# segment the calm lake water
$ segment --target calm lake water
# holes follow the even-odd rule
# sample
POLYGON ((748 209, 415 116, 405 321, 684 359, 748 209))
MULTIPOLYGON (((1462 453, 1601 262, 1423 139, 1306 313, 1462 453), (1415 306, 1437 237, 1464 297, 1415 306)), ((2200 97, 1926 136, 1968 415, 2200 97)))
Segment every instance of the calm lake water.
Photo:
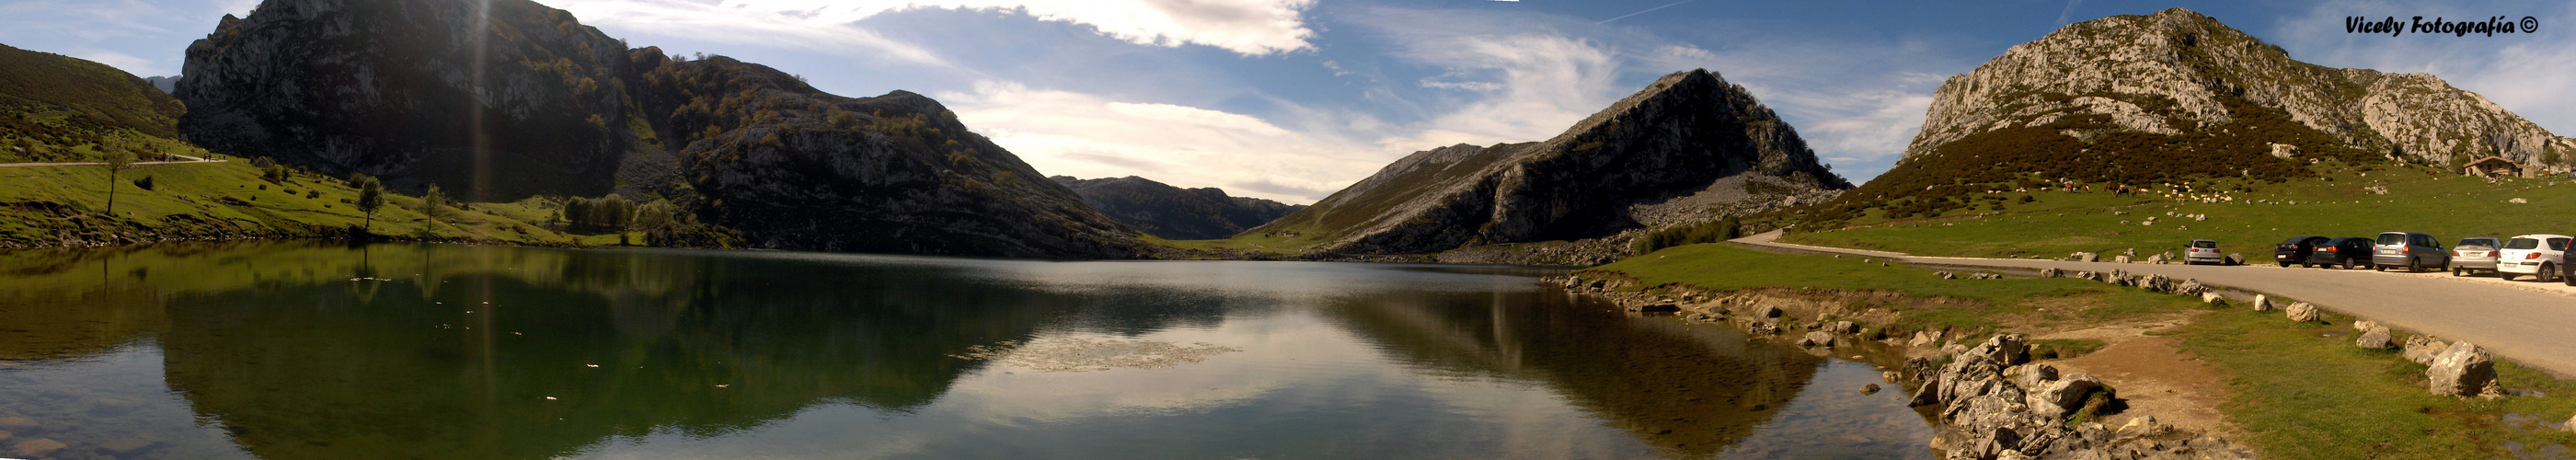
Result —
POLYGON ((0 457, 364 459, 369 458, 1929 458, 1930 426, 1878 372, 1888 359, 1833 356, 1747 339, 1729 327, 1629 315, 1537 283, 1555 269, 1284 262, 1040 262, 773 252, 571 250, 433 245, 350 246, 312 242, 259 242, 0 254, 0 457), (1858 388, 1873 382, 1893 389, 1866 396, 1858 388))

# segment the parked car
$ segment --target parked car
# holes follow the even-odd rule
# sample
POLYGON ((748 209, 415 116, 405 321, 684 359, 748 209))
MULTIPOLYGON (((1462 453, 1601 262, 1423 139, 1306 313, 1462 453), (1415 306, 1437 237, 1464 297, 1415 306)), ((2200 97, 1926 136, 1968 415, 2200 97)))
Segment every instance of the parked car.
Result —
POLYGON ((2562 255, 2558 267, 2559 272, 2557 276, 2564 284, 2570 286, 2576 286, 2576 263, 2571 263, 2576 261, 2576 251, 2562 251, 2562 255))
POLYGON ((2297 236, 2289 239, 2275 245, 2275 259, 2277 264, 2282 267, 2288 267, 2295 264, 2305 265, 2311 254, 2318 247, 2333 239, 2321 236, 2297 236))
POLYGON ((2449 262, 2449 254, 2432 235, 2413 232, 2384 232, 2378 236, 2372 259, 2372 268, 2382 271, 2392 268, 2403 268, 2411 272, 2421 272, 2424 268, 2445 269, 2449 262))
POLYGON ((2559 275, 2558 269, 2570 242, 2576 238, 2563 235, 2534 234, 2518 236, 2507 241, 2497 252, 2496 271, 2500 277, 2509 280, 2519 275, 2533 275, 2540 281, 2546 282, 2559 275))
POLYGON ((2318 245, 2309 258, 2301 264, 2310 267, 2357 269, 2370 265, 2374 242, 2373 238, 2354 237, 2334 238, 2318 245))
POLYGON ((2220 249, 2217 241, 2204 239, 2194 239, 2187 245, 2183 263, 2189 265, 2205 263, 2216 265, 2224 265, 2228 262, 2226 256, 2220 249))
POLYGON ((2455 276, 2469 276, 2484 272, 2495 272, 2497 257, 2496 252, 2502 244, 2497 238, 2487 237, 2464 238, 2452 248, 2452 260, 2450 265, 2455 276))

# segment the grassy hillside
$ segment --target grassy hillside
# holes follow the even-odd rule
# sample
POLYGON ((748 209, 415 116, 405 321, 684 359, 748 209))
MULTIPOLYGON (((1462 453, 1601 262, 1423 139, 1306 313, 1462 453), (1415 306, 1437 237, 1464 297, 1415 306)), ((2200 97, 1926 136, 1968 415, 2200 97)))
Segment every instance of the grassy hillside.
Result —
POLYGON ((2414 231, 2436 235, 2447 245, 2463 237, 2576 232, 2567 216, 2576 215, 2576 186, 2563 178, 2489 180, 2462 176, 2441 169, 2368 162, 2359 165, 2327 160, 2302 172, 2312 177, 2274 182, 2250 179, 2204 179, 2189 188, 2158 186, 2147 192, 2124 197, 2101 191, 2040 191, 1967 194, 1964 200, 1972 206, 1935 217, 1904 216, 1889 209, 1867 209, 1842 221, 1848 228, 1791 233, 1784 242, 1905 252, 1918 255, 1997 257, 2061 257, 2076 251, 2114 253, 2136 247, 2140 256, 2176 250, 2193 238, 2219 240, 2223 249, 2261 262, 2269 255, 2270 245, 2297 235, 2370 236, 2385 231, 2414 231), (2204 215, 2205 220, 2171 216, 2204 215))
POLYGON ((144 80, 103 64, 55 54, 24 50, 0 44, 0 163, 35 161, 73 161, 92 157, 92 147, 107 136, 164 140, 176 138, 174 124, 185 108, 179 101, 153 87, 144 80))
MULTIPOLYGON (((350 227, 364 224, 367 218, 351 204, 358 194, 340 179, 297 173, 275 184, 261 178, 262 172, 243 161, 146 166, 120 172, 113 216, 105 214, 109 178, 105 166, 41 166, 0 168, 0 247, 133 243, 169 239, 327 238, 344 236, 350 227), (154 187, 144 190, 135 181, 149 177, 154 187)), ((495 205, 472 204, 439 221, 420 213, 420 198, 393 194, 373 219, 373 233, 397 238, 450 241, 479 241, 543 245, 574 245, 576 241, 521 220, 479 211, 495 205)))

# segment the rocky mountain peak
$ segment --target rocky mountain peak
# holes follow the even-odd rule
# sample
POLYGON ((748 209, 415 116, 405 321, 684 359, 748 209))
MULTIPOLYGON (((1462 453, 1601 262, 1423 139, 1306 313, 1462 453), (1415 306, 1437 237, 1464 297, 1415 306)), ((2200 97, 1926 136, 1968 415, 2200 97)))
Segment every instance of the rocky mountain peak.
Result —
POLYGON ((1816 160, 1815 155, 1787 124, 1743 89, 1704 69, 1669 74, 1546 141, 1478 146, 1464 144, 1417 152, 1298 213, 1254 230, 1260 234, 1301 235, 1323 251, 1351 254, 1432 253, 1466 245, 1600 238, 1631 229, 1713 218, 1748 203, 1780 203, 1785 195, 1827 193, 1850 185, 1816 160))
POLYGON ((2576 148, 2576 143, 2556 136, 2475 93, 2454 88, 2430 74, 2386 74, 2367 69, 2335 69, 2296 61, 2284 50, 2194 11, 2175 8, 2144 16, 2115 16, 2068 25, 2042 38, 2015 46, 1969 73, 1952 77, 1936 91, 1922 131, 1907 149, 1908 159, 1973 135, 2009 128, 2041 126, 2079 118, 2102 120, 2101 130, 2177 135, 2218 126, 2247 115, 2231 103, 2285 111, 2289 120, 2327 134, 2345 146, 2379 152, 2393 152, 2436 163, 2493 154, 2530 163, 2552 148, 2576 148))

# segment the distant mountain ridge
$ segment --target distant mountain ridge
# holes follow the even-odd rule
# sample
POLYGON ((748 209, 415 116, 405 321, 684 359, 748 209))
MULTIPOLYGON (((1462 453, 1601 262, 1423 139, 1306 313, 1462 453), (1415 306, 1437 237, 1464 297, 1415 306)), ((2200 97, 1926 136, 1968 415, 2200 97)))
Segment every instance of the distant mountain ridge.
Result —
POLYGON ((1654 225, 1683 224, 1745 206, 1776 205, 1793 196, 1817 201, 1851 185, 1820 162, 1792 127, 1743 89, 1703 69, 1670 74, 1546 141, 1480 147, 1464 144, 1417 152, 1295 214, 1253 230, 1259 234, 1295 235, 1312 249, 1331 254, 1423 254, 1476 245, 1599 238, 1654 225))
POLYGON ((396 188, 416 190, 436 183, 468 199, 505 201, 533 195, 595 196, 615 192, 640 201, 662 198, 707 224, 738 230, 746 244, 760 248, 1034 258, 1133 258, 1147 252, 1133 230, 1085 205, 1079 197, 965 126, 936 101, 903 90, 859 100, 823 93, 790 74, 724 57, 678 58, 651 47, 631 49, 564 12, 525 0, 266 0, 246 18, 225 17, 214 32, 190 46, 176 94, 190 109, 177 125, 180 132, 211 149, 242 156, 266 156, 336 174, 362 172, 382 176, 396 188))
POLYGON ((2331 159, 2353 164, 2398 160, 2442 167, 2492 155, 2544 169, 2564 170, 2576 157, 2576 141, 2555 135, 2472 92, 2451 87, 2435 76, 2325 67, 2292 60, 2284 50, 2191 10, 2172 8, 2149 15, 2114 16, 2069 25, 2039 39, 2013 47, 1967 74, 1951 77, 1935 93, 1920 132, 1892 169, 1806 217, 1817 223, 1854 219, 1876 208, 1886 218, 1930 217, 1977 207, 1997 207, 2007 191, 2068 185, 2146 187, 2221 178, 2276 182, 2312 177, 2311 162, 2331 159))
POLYGON ((0 45, 0 139, 8 143, 0 146, 0 158, 16 158, 22 161, 83 161, 72 147, 96 143, 111 136, 134 135, 176 139, 175 124, 186 108, 179 100, 154 89, 147 81, 107 65, 78 58, 0 45))
POLYGON ((1088 204, 1140 231, 1162 238, 1178 240, 1194 240, 1226 238, 1306 208, 1306 205, 1289 205, 1265 199, 1229 196, 1222 190, 1214 187, 1185 189, 1134 176, 1118 178, 1080 179, 1069 176, 1050 176, 1052 180, 1070 188, 1088 204))

